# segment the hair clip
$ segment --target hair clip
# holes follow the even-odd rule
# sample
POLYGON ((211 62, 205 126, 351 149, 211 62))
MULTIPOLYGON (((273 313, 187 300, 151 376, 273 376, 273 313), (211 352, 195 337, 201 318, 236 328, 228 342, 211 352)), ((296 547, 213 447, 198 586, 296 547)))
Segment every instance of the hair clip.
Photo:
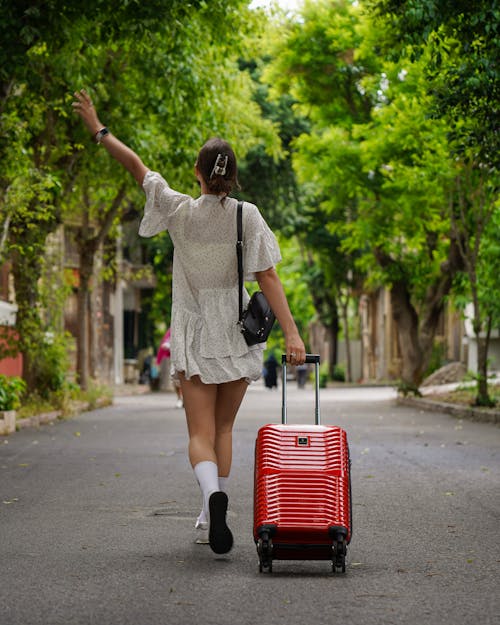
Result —
POLYGON ((226 174, 226 170, 228 161, 228 155, 223 155, 219 153, 217 156, 214 166, 210 175, 211 180, 215 175, 219 175, 223 176, 226 174))

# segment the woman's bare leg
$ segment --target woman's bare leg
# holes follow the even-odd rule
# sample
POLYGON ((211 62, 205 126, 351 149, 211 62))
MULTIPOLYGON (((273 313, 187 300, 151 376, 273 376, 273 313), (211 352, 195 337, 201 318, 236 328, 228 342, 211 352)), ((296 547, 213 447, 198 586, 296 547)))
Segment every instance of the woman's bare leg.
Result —
MULTIPOLYGON (((244 379, 218 385, 203 384, 197 375, 187 381, 183 374, 179 374, 184 400, 189 436, 189 458, 201 486, 200 476, 205 476, 210 464, 217 467, 217 475, 226 481, 230 471, 232 459, 232 430, 237 412, 248 386, 244 379)), ((232 547, 232 535, 225 522, 227 503, 227 496, 219 493, 212 503, 215 507, 212 512, 217 515, 216 526, 210 525, 209 539, 212 549, 218 553, 224 553, 232 547)), ((208 500, 211 500, 211 495, 204 492, 204 506, 196 522, 196 527, 204 529, 208 520, 208 500)), ((222 490, 219 479, 218 491, 222 490)), ((209 478, 208 482, 213 483, 213 478, 209 478)))
POLYGON ((223 477, 227 477, 230 472, 232 460, 232 432, 234 423, 237 413, 248 387, 248 382, 244 379, 234 381, 218 385, 215 410, 215 439, 214 448, 217 460, 219 476, 223 477))
POLYGON ((249 384, 243 379, 217 385, 202 383, 197 375, 187 380, 182 372, 179 376, 181 383, 189 436, 189 458, 193 468, 197 463, 208 460, 215 462, 218 466, 220 476, 227 477, 230 471, 232 459, 232 430, 237 413, 249 384))
POLYGON ((203 384, 198 376, 194 376, 188 381, 182 372, 179 377, 181 384, 189 437, 189 459, 193 467, 201 461, 211 461, 217 464, 217 457, 215 451, 216 428, 215 413, 217 394, 217 384, 203 384))

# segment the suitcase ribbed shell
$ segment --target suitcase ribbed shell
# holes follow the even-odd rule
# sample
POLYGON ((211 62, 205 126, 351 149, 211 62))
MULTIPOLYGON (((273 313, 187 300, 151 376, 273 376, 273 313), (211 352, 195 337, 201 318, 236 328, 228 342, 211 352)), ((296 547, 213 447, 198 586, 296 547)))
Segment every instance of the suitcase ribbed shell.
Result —
POLYGON ((349 477, 349 452, 345 430, 335 426, 279 425, 268 425, 260 428, 256 442, 254 520, 254 539, 259 540, 259 528, 266 525, 276 526, 276 534, 272 539, 276 544, 305 545, 331 545, 330 527, 344 527, 347 531, 347 544, 351 535, 351 516, 349 477))

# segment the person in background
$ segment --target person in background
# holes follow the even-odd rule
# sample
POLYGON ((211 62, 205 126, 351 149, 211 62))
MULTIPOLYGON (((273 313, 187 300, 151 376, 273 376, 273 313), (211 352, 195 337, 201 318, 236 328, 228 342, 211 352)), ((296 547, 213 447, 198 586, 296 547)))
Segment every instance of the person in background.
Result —
MULTIPOLYGON (((171 327, 167 331, 161 340, 159 349, 157 353, 156 362, 157 366, 160 367, 161 363, 164 359, 168 359, 168 365, 170 364, 171 354, 170 348, 171 344, 171 327)), ((181 385, 179 380, 174 378, 173 382, 177 397, 176 406, 178 408, 183 408, 183 401, 181 385)))
POLYGON ((297 365, 296 370, 297 382, 299 390, 300 389, 304 388, 307 380, 308 371, 308 367, 306 363, 303 363, 305 364, 297 365))
POLYGON ((277 388, 277 373, 278 363, 272 351, 264 364, 265 368, 264 379, 266 388, 270 389, 277 388))
MULTIPOLYGON (((210 548, 217 554, 227 553, 233 546, 233 536, 226 519, 228 502, 226 488, 232 462, 232 430, 237 413, 250 382, 261 376, 263 343, 249 347, 238 327, 238 277, 236 255, 236 228, 237 200, 228 196, 238 186, 236 157, 229 143, 217 137, 208 140, 199 150, 194 167, 194 174, 200 185, 201 195, 195 198, 174 190, 160 174, 148 168, 136 153, 115 137, 100 120, 88 93, 82 90, 74 93, 73 107, 94 139, 133 176, 146 194, 145 210, 138 234, 148 238, 167 229, 174 245, 171 350, 171 367, 182 388, 189 438, 189 459, 203 496, 202 514, 208 523, 210 548)), ((243 206, 243 255, 246 280, 256 280, 269 303, 284 333, 287 361, 295 366, 305 361, 305 347, 289 308, 283 287, 275 268, 281 257, 277 240, 255 205, 245 202, 243 206)), ((249 301, 248 292, 244 289, 244 305, 249 301)))

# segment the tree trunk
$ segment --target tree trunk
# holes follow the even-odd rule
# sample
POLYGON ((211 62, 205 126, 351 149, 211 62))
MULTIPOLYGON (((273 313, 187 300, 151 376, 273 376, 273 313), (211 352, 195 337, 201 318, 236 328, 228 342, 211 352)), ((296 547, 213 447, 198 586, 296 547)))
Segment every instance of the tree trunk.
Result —
MULTIPOLYGON (((486 337, 481 337, 481 324, 474 320, 474 326, 477 344, 477 364, 478 368, 477 381, 477 393, 474 404, 478 406, 492 406, 496 403, 490 398, 488 390, 488 352, 492 321, 491 315, 487 322, 486 337)), ((479 313, 475 311, 475 315, 479 313)))
POLYGON ((80 275, 80 282, 78 291, 77 304, 78 331, 77 340, 77 359, 76 370, 78 383, 83 390, 88 389, 88 346, 89 342, 88 329, 88 304, 89 294, 88 285, 83 275, 80 275))
POLYGON ((393 285, 390 292, 391 298, 392 315, 397 327, 399 345, 402 356, 402 368, 400 388, 405 395, 410 392, 418 393, 418 388, 422 380, 423 360, 423 356, 419 341, 419 337, 418 316, 410 300, 410 296, 404 283, 400 281, 393 285))
POLYGON ((328 325, 330 351, 329 358, 329 378, 333 380, 334 370, 338 362, 338 347, 339 323, 339 319, 337 314, 337 310, 335 308, 335 313, 332 317, 331 321, 328 325))
MULTIPOLYGON (((89 381, 89 374, 90 356, 94 357, 91 352, 90 311, 90 293, 91 281, 94 271, 96 252, 103 243, 110 230, 113 223, 118 214, 120 207, 125 196, 126 185, 124 183, 118 190, 109 209, 105 212, 96 234, 92 235, 89 227, 90 221, 90 210, 84 213, 82 226, 77 240, 80 264, 80 283, 78 295, 78 318, 79 330, 77 340, 77 376, 82 389, 87 390, 89 381)), ((85 207, 90 207, 89 197, 85 197, 85 207)))
MULTIPOLYGON (((430 360, 435 336, 439 321, 443 310, 445 298, 450 291, 454 277, 464 266, 459 247, 459 242, 456 237, 451 237, 447 260, 441 264, 441 274, 429 284, 421 309, 421 322, 417 312, 411 302, 411 294, 404 279, 394 282, 391 287, 391 297, 392 315, 397 327, 399 343, 402 356, 401 392, 406 393, 410 392, 419 394, 418 390, 430 360)), ((378 263, 384 268, 389 267, 393 262, 392 258, 377 248, 374 253, 378 263)))
POLYGON ((348 307, 349 299, 347 295, 345 299, 346 300, 340 299, 341 303, 342 313, 342 318, 344 330, 345 343, 346 357, 346 363, 345 382, 352 382, 351 350, 350 349, 350 339, 348 321, 348 307))
POLYGON ((77 349, 77 376, 80 387, 84 390, 88 390, 89 380, 89 347, 90 343, 89 322, 89 314, 90 284, 94 267, 95 243, 94 238, 81 243, 80 248, 80 279, 77 302, 78 308, 78 326, 77 349))

